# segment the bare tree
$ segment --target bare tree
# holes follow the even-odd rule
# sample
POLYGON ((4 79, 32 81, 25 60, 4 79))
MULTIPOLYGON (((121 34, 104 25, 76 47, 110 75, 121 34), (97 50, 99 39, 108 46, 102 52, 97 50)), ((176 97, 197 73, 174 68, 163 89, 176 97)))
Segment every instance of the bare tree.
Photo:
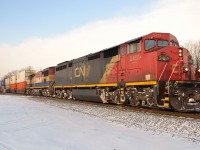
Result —
POLYGON ((19 70, 14 70, 9 72, 5 75, 4 76, 2 79, 5 79, 15 75, 18 75, 16 74, 22 71, 28 70, 31 71, 35 69, 31 66, 26 66, 28 67, 22 68, 19 70))
POLYGON ((33 66, 26 66, 28 67, 21 68, 19 71, 19 72, 27 70, 27 71, 31 71, 34 70, 33 66))
POLYGON ((25 67, 25 70, 30 70, 28 71, 34 70, 34 67, 32 66, 29 66, 25 67))
POLYGON ((194 65, 198 68, 200 68, 200 41, 189 41, 185 43, 184 46, 186 48, 189 50, 192 56, 194 61, 194 65))
POLYGON ((10 72, 9 71, 7 75, 10 77, 17 74, 18 72, 18 70, 14 70, 10 72))

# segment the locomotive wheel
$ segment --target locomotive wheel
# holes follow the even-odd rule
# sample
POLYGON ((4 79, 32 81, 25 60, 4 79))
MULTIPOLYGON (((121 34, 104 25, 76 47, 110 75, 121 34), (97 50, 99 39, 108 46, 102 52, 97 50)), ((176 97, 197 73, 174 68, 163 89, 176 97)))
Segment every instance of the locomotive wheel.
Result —
POLYGON ((184 98, 181 96, 171 96, 170 99, 170 104, 173 108, 175 110, 179 111, 183 111, 183 113, 186 109, 185 108, 184 98))
POLYGON ((42 90, 39 90, 38 92, 39 96, 42 96, 43 95, 42 90))
POLYGON ((68 96, 67 99, 74 99, 75 100, 75 98, 73 98, 73 96, 72 91, 68 90, 67 93, 68 96))
POLYGON ((70 94, 67 90, 67 92, 63 93, 63 99, 67 99, 66 100, 70 99, 70 94))
POLYGON ((47 88, 45 91, 46 96, 49 97, 50 96, 49 91, 47 88))
POLYGON ((112 101, 114 104, 120 104, 120 95, 118 90, 117 90, 113 92, 112 101))
POLYGON ((100 97, 103 103, 108 103, 108 102, 106 98, 106 94, 105 89, 102 89, 101 92, 100 97))
POLYGON ((120 97, 120 94, 115 94, 112 99, 112 102, 115 104, 119 104, 117 105, 122 104, 124 104, 126 100, 125 99, 125 95, 124 97, 120 97))
POLYGON ((42 95, 45 96, 47 96, 46 90, 44 88, 42 91, 42 95))
POLYGON ((147 100, 147 104, 149 107, 153 107, 154 105, 154 99, 150 98, 147 100))
POLYGON ((63 99, 68 99, 68 96, 66 92, 64 93, 63 94, 63 99))
POLYGON ((58 92, 58 98, 61 99, 62 99, 64 95, 61 91, 59 94, 58 92))
POLYGON ((122 104, 120 103, 120 99, 119 95, 115 95, 113 103, 114 102, 116 104, 122 104))
POLYGON ((131 106, 140 106, 140 101, 138 100, 133 96, 132 95, 129 99, 129 101, 131 106))

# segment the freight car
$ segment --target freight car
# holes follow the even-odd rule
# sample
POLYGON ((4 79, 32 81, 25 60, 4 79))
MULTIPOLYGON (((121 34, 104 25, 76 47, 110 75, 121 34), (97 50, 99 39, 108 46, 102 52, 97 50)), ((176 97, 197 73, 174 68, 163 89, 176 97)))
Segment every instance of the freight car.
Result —
POLYGON ((3 92, 4 92, 5 86, 5 80, 4 79, 0 81, 0 93, 3 92))
POLYGON ((16 93, 25 93, 26 91, 27 84, 28 80, 28 76, 34 73, 34 70, 22 70, 24 71, 19 71, 21 72, 17 73, 16 78, 16 93))
POLYGON ((5 88, 6 92, 10 92, 10 78, 8 77, 6 78, 5 79, 5 88))
POLYGON ((32 70, 24 70, 20 71, 14 75, 13 75, 9 77, 5 78, 5 86, 6 92, 17 93, 25 93, 26 91, 28 79, 29 75, 34 73, 36 71, 32 70))
POLYGON ((10 78, 10 92, 12 93, 16 93, 17 83, 16 85, 17 75, 12 75, 10 78))
MULTIPOLYGON (((131 40, 101 51, 68 61, 61 63, 56 66, 55 77, 55 82, 53 85, 49 85, 48 89, 52 92, 47 95, 52 95, 60 98, 88 100, 106 103, 125 104, 129 104, 132 106, 138 106, 166 108, 171 108, 178 111, 200 111, 200 68, 194 68, 192 57, 187 49, 180 47, 177 38, 169 33, 155 33, 155 32, 131 40)), ((43 91, 38 87, 39 91, 43 91)), ((28 88, 30 92, 32 88, 28 88)), ((39 92, 42 94, 46 92, 39 92)))

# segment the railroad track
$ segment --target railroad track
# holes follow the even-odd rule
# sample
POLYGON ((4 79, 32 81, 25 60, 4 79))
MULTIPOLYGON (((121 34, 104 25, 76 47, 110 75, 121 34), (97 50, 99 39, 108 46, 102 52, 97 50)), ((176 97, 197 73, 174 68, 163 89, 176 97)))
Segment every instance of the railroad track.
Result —
MULTIPOLYGON (((51 103, 51 102, 56 101, 58 103, 65 103, 63 104, 71 103, 79 105, 89 105, 94 107, 98 107, 110 109, 115 109, 123 111, 129 111, 138 112, 149 113, 163 115, 179 117, 188 118, 196 119, 200 119, 200 113, 192 112, 186 113, 173 111, 173 110, 155 109, 148 108, 142 107, 134 107, 122 105, 109 104, 105 104, 101 103, 88 101, 78 100, 69 100, 54 98, 50 97, 34 97, 33 96, 34 100, 39 101, 50 102, 50 103, 47 104, 50 104, 57 107, 57 105, 53 104, 55 103, 51 103), (37 98, 37 100, 35 99, 37 98)), ((63 106, 58 106, 60 107, 62 107, 63 106)))

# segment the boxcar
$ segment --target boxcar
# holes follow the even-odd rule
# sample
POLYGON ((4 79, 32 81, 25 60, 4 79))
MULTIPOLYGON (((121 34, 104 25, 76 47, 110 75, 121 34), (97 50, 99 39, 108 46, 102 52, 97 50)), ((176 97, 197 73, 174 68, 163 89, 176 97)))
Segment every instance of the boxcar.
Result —
POLYGON ((6 92, 10 92, 10 77, 6 77, 8 78, 5 78, 5 86, 6 92))
POLYGON ((12 75, 10 78, 10 92, 12 93, 16 93, 17 85, 17 76, 16 75, 12 75))
POLYGON ((5 88, 5 79, 2 79, 0 82, 0 92, 4 92, 3 91, 5 88))

